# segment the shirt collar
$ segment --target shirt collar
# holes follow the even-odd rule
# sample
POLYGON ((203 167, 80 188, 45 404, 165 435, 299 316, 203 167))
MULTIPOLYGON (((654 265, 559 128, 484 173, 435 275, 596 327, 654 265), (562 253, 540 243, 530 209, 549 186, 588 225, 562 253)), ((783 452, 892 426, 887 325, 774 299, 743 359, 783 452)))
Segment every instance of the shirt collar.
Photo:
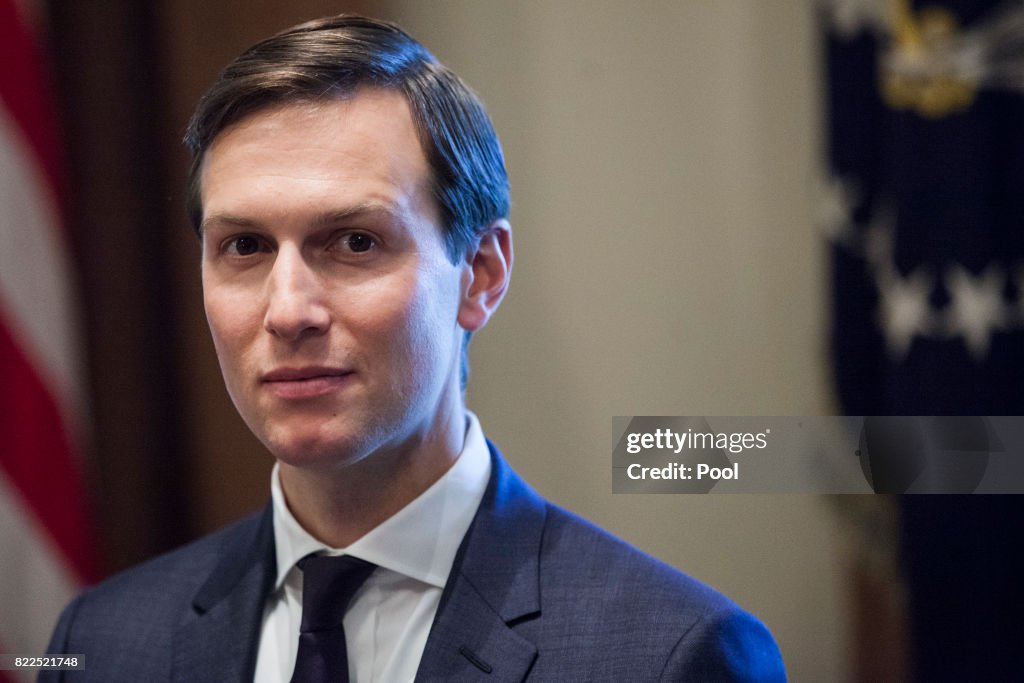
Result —
POLYGON ((324 551, 330 554, 348 554, 439 588, 445 585, 459 546, 474 517, 489 480, 491 467, 489 452, 479 421, 473 413, 467 411, 467 427, 462 452, 447 472, 430 487, 399 511, 346 548, 330 548, 309 534, 298 522, 289 510, 280 485, 279 466, 275 464, 271 479, 271 489, 277 569, 275 589, 279 589, 298 560, 310 553, 324 551))

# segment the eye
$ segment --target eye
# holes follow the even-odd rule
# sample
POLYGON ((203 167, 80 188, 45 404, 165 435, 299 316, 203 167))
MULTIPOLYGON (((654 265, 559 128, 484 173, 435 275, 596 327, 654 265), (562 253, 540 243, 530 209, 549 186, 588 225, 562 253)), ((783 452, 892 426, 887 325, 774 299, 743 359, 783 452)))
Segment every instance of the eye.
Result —
POLYGON ((345 235, 340 239, 340 243, 344 245, 350 251, 356 253, 360 253, 369 251, 378 244, 376 240, 369 235, 362 233, 350 233, 345 235))
POLYGON ((242 235, 230 239, 225 245, 225 249, 227 253, 240 256, 248 256, 260 252, 262 248, 262 244, 259 238, 251 235, 242 235))

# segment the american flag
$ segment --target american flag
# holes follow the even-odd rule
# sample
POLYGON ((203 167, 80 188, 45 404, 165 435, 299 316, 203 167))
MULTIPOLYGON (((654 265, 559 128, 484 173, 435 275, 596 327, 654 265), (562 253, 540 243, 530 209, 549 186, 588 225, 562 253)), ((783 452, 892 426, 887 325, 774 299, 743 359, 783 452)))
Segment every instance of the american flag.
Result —
MULTIPOLYGON (((63 222, 61 152, 39 26, 24 0, 0 0, 0 652, 11 654, 43 654, 60 609, 95 572, 94 548, 85 511, 82 451, 84 417, 76 322, 75 289, 69 245, 63 222)), ((0 680, 33 680, 31 675, 0 671, 0 680)))

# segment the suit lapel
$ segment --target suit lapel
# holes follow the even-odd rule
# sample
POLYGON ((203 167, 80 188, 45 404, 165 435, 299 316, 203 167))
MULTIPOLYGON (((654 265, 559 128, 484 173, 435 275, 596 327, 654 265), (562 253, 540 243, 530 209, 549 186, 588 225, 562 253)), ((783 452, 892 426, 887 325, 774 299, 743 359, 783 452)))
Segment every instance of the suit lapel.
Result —
POLYGON ((491 480, 474 520, 461 545, 423 653, 416 681, 454 680, 523 681, 538 654, 535 645, 513 630, 512 625, 537 616, 540 612, 539 563, 541 540, 545 519, 545 503, 508 466, 493 445, 489 443, 492 459, 491 480))
POLYGON ((177 683, 204 681, 233 682, 251 681, 254 674, 255 660, 265 599, 272 586, 276 569, 271 508, 268 504, 258 522, 243 533, 236 533, 223 552, 223 559, 194 598, 191 612, 176 634, 172 678, 177 683))

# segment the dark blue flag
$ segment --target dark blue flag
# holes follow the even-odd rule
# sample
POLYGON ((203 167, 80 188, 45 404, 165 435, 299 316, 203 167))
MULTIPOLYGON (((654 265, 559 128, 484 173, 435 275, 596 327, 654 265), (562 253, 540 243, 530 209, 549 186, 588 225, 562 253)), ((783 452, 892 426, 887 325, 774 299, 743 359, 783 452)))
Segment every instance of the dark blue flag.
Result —
MULTIPOLYGON (((831 241, 833 315, 831 337, 836 385, 845 413, 855 415, 1018 415, 1024 412, 1024 3, 1016 0, 822 0, 822 16, 826 31, 828 177, 822 219, 831 241)), ((1024 606, 1024 506, 1018 497, 901 496, 902 557, 909 589, 915 679, 920 680, 1020 680, 1024 666, 1020 613, 1024 606)))
POLYGON ((1020 2, 971 0, 919 3, 897 0, 831 0, 827 1, 828 147, 830 174, 826 186, 824 221, 832 240, 833 308, 832 340, 837 387, 847 414, 1019 414, 1024 411, 1024 258, 1024 8, 1020 2))

